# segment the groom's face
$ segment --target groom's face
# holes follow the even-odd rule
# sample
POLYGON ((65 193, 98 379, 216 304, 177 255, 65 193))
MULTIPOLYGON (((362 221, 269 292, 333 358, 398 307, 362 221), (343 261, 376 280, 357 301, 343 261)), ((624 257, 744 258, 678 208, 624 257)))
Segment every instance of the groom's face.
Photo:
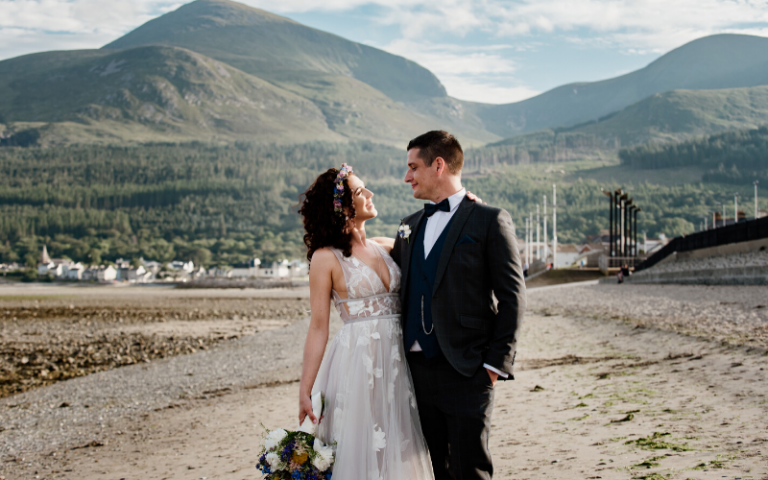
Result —
POLYGON ((436 189, 438 177, 434 167, 437 162, 433 162, 432 166, 427 166, 422 158, 419 157, 420 148, 412 148, 407 154, 408 168, 404 181, 410 184, 412 188, 414 198, 427 200, 431 200, 436 189))

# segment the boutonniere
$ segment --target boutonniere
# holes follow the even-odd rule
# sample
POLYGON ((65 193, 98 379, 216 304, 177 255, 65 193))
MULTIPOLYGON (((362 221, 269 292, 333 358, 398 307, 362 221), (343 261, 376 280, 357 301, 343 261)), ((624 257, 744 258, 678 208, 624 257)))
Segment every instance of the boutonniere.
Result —
POLYGON ((401 223, 398 229, 398 236, 402 238, 408 242, 409 244, 409 238, 411 234, 411 229, 409 225, 402 223, 401 223))

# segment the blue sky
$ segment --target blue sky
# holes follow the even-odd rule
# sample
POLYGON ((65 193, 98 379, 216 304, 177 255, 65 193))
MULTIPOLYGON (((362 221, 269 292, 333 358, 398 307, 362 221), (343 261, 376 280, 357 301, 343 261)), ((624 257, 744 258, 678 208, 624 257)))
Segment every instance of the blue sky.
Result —
MULTIPOLYGON (((489 103, 506 103, 521 100, 565 83, 598 80, 615 76, 643 67, 666 52, 696 38, 721 32, 740 33, 768 36, 768 1, 723 0, 443 0, 439 2, 420 0, 243 0, 244 3, 286 16, 302 23, 415 60, 435 73, 453 97, 489 103)), ((100 47, 154 17, 179 7, 182 3, 168 0, 0 0, 0 59, 41 51, 100 47)))

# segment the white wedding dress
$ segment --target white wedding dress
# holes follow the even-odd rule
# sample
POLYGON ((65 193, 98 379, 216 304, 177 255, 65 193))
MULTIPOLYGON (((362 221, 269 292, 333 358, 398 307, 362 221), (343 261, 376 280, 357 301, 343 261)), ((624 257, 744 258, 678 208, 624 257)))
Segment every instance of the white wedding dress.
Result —
POLYGON ((333 480, 422 480, 434 478, 427 446, 422 433, 410 374, 404 354, 400 313, 400 269, 382 247, 372 242, 379 250, 390 276, 390 287, 388 291, 377 273, 354 256, 345 258, 340 250, 333 250, 341 265, 349 298, 343 300, 334 289, 332 295, 344 325, 332 341, 322 362, 313 390, 324 394, 326 403, 322 420, 317 428, 317 436, 326 443, 336 443, 336 457, 333 469, 333 480))

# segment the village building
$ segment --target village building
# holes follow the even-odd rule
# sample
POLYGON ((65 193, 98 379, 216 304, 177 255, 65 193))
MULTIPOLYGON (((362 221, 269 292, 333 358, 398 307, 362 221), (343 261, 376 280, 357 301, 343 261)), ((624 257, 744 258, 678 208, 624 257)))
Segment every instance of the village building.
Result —
POLYGON ((77 263, 70 266, 67 270, 65 278, 68 280, 76 280, 78 281, 82 279, 83 273, 85 271, 85 267, 80 263, 77 263))
POLYGON ((579 248, 576 244, 557 244, 557 264, 552 266, 555 268, 569 268, 575 264, 580 255, 579 248))

